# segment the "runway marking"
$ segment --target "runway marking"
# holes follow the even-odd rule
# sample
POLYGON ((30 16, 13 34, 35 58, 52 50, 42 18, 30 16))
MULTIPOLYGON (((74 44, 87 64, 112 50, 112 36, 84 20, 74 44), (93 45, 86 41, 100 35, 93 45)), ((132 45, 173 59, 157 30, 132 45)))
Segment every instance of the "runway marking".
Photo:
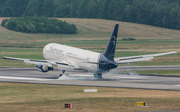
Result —
POLYGON ((132 79, 146 79, 148 77, 144 76, 146 77, 138 76, 114 76, 112 77, 119 78, 132 79))
POLYGON ((56 80, 54 79, 44 79, 38 78, 34 78, 20 77, 12 77, 4 76, 0 76, 1 79, 10 79, 23 80, 34 80, 43 81, 52 80, 56 80))
POLYGON ((78 75, 71 75, 73 74, 69 75, 70 76, 94 76, 92 75, 80 75, 82 74, 78 75))

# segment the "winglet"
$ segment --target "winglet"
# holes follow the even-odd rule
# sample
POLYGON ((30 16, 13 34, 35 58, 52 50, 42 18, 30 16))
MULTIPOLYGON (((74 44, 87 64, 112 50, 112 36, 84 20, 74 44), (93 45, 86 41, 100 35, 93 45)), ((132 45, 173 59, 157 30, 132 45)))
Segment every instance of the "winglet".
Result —
POLYGON ((114 29, 110 37, 109 41, 105 50, 103 54, 105 57, 112 61, 114 60, 114 57, 116 45, 117 38, 118 28, 119 24, 115 24, 114 29))

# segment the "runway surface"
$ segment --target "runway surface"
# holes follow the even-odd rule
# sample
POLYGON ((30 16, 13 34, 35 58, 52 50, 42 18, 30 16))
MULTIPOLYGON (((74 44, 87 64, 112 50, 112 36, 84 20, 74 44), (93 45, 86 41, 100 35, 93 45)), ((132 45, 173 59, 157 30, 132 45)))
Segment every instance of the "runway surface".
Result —
MULTIPOLYGON (((103 74, 103 78, 101 79, 97 79, 93 78, 93 73, 88 73, 83 71, 67 72, 65 73, 69 74, 69 76, 65 76, 65 75, 59 78, 60 71, 56 70, 45 73, 40 72, 35 69, 37 68, 0 68, 0 81, 3 82, 11 82, 26 83, 45 84, 66 85, 86 86, 107 87, 127 88, 146 89, 167 90, 175 90, 179 91, 180 89, 180 77, 176 77, 156 76, 150 76, 134 74, 130 75, 113 73, 103 74)), ((169 66, 169 68, 175 69, 180 69, 180 66, 169 66)), ((144 67, 136 67, 136 68, 145 70, 147 69, 147 67, 143 68, 144 67)), ((161 69, 168 69, 167 65, 166 67, 161 66, 161 69)), ((148 68, 152 69, 152 66, 148 68)), ((157 68, 157 67, 158 66, 154 67, 157 68)), ((120 69, 122 68, 117 68, 120 69)))
POLYGON ((180 66, 127 66, 125 67, 118 67, 117 69, 121 70, 122 71, 127 70, 125 71, 132 70, 136 70, 134 71, 139 70, 137 71, 144 70, 180 70, 180 66))

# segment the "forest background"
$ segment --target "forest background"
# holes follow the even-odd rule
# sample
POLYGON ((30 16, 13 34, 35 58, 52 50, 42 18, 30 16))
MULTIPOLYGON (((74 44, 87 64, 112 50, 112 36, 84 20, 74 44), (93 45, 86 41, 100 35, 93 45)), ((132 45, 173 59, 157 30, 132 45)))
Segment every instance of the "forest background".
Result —
POLYGON ((39 16, 49 17, 72 18, 92 18, 105 19, 121 21, 137 23, 150 25, 155 26, 172 29, 180 29, 180 0, 0 0, 0 17, 11 17, 30 16, 34 16, 32 15, 36 14, 39 16))

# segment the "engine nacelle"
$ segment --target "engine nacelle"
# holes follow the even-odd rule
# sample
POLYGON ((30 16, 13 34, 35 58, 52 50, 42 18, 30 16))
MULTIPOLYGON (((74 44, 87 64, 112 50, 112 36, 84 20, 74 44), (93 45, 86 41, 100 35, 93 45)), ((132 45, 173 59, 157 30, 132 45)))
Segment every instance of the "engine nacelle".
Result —
POLYGON ((53 67, 50 67, 42 65, 36 65, 37 70, 41 72, 47 72, 51 70, 53 71, 53 67))

